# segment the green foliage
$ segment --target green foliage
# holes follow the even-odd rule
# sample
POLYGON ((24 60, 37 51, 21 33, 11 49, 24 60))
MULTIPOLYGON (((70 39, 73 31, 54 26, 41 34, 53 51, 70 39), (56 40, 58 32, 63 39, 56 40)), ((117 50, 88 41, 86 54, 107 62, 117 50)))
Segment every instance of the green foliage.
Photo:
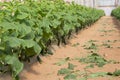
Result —
POLYGON ((110 72, 106 73, 111 76, 120 76, 120 70, 116 70, 112 73, 110 72))
POLYGON ((118 7, 112 11, 111 15, 115 17, 120 20, 120 7, 118 7))
POLYGON ((95 40, 91 40, 87 42, 86 41, 85 45, 81 46, 85 48, 84 49, 93 51, 97 51, 98 49, 98 45, 94 42, 98 42, 95 40))
POLYGON ((102 46, 105 46, 107 48, 112 48, 112 46, 111 45, 107 43, 103 43, 102 46))
POLYGON ((69 74, 64 77, 64 80, 77 80, 77 75, 72 73, 73 74, 69 74))
POLYGON ((94 73, 90 75, 89 74, 89 78, 91 78, 102 77, 107 76, 108 73, 106 72, 98 72, 94 73))
POLYGON ((85 63, 89 63, 94 64, 90 66, 93 67, 93 65, 95 65, 99 67, 103 67, 104 65, 108 63, 108 61, 101 56, 96 53, 91 53, 93 54, 86 56, 88 57, 82 58, 78 61, 85 63))
POLYGON ((74 67, 76 66, 70 63, 68 63, 68 68, 62 68, 58 71, 58 75, 63 75, 64 76, 64 80, 76 80, 77 78, 77 74, 74 73, 78 71, 74 71, 74 67))
POLYGON ((13 77, 15 77, 20 73, 23 68, 23 63, 20 62, 16 56, 12 55, 13 56, 7 55, 5 59, 5 63, 6 61, 7 65, 8 63, 13 72, 13 77))
POLYGON ((82 71, 74 69, 70 69, 71 66, 74 66, 74 64, 68 63, 68 67, 66 68, 62 68, 59 70, 58 71, 58 77, 59 75, 64 77, 64 80, 87 80, 93 78, 101 77, 112 76, 120 76, 120 71, 118 70, 114 71, 113 73, 111 72, 92 72, 88 70, 86 69, 88 68, 84 68, 84 71, 82 71))
POLYGON ((76 47, 80 45, 79 43, 76 43, 71 46, 76 47))
POLYGON ((73 70, 74 70, 75 65, 74 65, 70 63, 68 63, 68 69, 73 70))
POLYGON ((67 4, 62 0, 42 0, 38 1, 34 0, 26 0, 22 1, 14 0, 13 1, 0 3, 1 10, 0 11, 0 58, 0 68, 2 71, 7 64, 13 73, 13 77, 17 77, 18 73, 19 74, 23 67, 23 63, 20 62, 25 61, 30 61, 30 57, 37 55, 37 59, 40 61, 39 55, 44 55, 47 53, 53 54, 50 52, 49 47, 52 41, 57 41, 59 46, 61 42, 62 43, 66 44, 66 39, 70 37, 70 36, 73 31, 78 32, 78 30, 90 25, 96 21, 102 16, 104 15, 104 12, 101 10, 99 10, 91 8, 86 7, 72 3, 73 4, 67 4), (15 63, 14 61, 15 59, 15 63), (19 68, 18 66, 19 64, 19 68))
POLYGON ((90 49, 97 50, 97 45, 95 43, 91 43, 89 44, 84 46, 86 50, 87 48, 89 50, 90 49))
POLYGON ((68 74, 71 73, 70 69, 64 68, 63 68, 58 71, 58 75, 68 74))
POLYGON ((62 59, 58 62, 54 64, 60 66, 63 65, 69 61, 71 59, 68 57, 64 59, 62 59))

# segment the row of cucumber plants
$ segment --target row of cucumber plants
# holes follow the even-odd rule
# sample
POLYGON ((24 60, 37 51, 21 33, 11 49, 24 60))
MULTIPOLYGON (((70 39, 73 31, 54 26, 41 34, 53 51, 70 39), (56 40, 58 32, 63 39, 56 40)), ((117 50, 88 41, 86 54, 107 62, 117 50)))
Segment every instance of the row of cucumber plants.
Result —
POLYGON ((47 53, 51 53, 52 54, 49 49, 49 47, 51 44, 51 42, 57 42, 58 46, 62 43, 66 44, 66 40, 68 40, 73 32, 77 32, 81 29, 85 27, 90 25, 96 21, 102 16, 105 14, 102 10, 98 10, 93 8, 90 8, 72 3, 68 4, 66 3, 62 0, 37 0, 39 1, 33 0, 23 0, 22 2, 14 0, 13 1, 0 3, 0 71, 2 72, 11 71, 12 75, 13 78, 17 79, 19 74, 23 68, 24 64, 22 63, 25 61, 30 61, 30 57, 35 56, 36 56, 38 61, 40 61, 40 59, 39 55, 43 55, 47 53))
POLYGON ((120 7, 118 7, 112 11, 111 15, 115 17, 120 20, 120 7))

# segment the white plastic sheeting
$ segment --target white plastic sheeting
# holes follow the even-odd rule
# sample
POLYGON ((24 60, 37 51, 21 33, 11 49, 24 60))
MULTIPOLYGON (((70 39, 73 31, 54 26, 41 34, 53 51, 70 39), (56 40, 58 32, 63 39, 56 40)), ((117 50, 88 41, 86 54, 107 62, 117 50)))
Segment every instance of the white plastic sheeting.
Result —
POLYGON ((116 1, 114 0, 98 0, 98 6, 115 6, 116 5, 116 1))
POLYGON ((98 8, 99 9, 103 9, 104 10, 106 15, 109 16, 110 15, 112 10, 116 8, 118 6, 120 6, 120 0, 66 0, 64 1, 72 2, 73 1, 78 4, 84 5, 90 7, 98 8))
POLYGON ((75 3, 87 6, 92 7, 97 7, 100 6, 98 7, 103 6, 116 6, 120 5, 120 0, 65 0, 66 2, 70 2, 74 1, 75 3))

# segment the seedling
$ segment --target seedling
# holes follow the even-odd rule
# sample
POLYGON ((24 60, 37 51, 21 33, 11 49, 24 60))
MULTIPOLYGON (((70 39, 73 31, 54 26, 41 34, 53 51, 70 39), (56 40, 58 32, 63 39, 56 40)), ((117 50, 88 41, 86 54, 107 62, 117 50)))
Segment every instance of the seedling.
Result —
POLYGON ((62 59, 58 62, 54 64, 60 66, 63 65, 69 61, 70 61, 70 57, 66 57, 68 58, 62 59))
POLYGON ((114 48, 110 45, 112 44, 107 43, 103 43, 102 46, 105 46, 107 48, 114 48))
POLYGON ((79 43, 76 43, 71 46, 76 47, 80 45, 79 43))
POLYGON ((103 67, 104 65, 108 63, 108 61, 101 56, 96 53, 91 53, 93 54, 89 55, 86 57, 80 59, 79 62, 86 63, 88 64, 89 62, 91 66, 92 64, 92 66, 95 65, 99 67, 103 67))
POLYGON ((95 44, 96 41, 95 40, 92 40, 88 41, 84 46, 83 45, 84 49, 91 50, 96 50, 94 51, 98 50, 98 45, 95 44))

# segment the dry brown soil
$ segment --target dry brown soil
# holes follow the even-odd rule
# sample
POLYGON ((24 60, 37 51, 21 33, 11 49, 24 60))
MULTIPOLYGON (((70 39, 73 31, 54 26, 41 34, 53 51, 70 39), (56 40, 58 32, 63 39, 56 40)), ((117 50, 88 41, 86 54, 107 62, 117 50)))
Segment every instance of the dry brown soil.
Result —
MULTIPOLYGON (((59 69, 60 70, 62 68, 67 68, 68 64, 68 63, 72 63, 72 64, 76 65, 75 70, 79 70, 84 72, 85 71, 84 69, 88 64, 81 63, 76 60, 75 59, 75 58, 79 58, 84 57, 90 54, 90 50, 84 49, 83 45, 87 44, 85 43, 91 40, 96 40, 96 42, 95 42, 98 46, 98 48, 97 53, 99 54, 107 60, 114 60, 119 62, 120 60, 120 22, 114 18, 112 17, 107 17, 105 16, 100 19, 94 24, 86 29, 80 31, 78 35, 72 35, 75 37, 69 40, 70 43, 69 44, 65 46, 61 46, 59 47, 55 45, 53 45, 53 49, 54 55, 49 55, 42 57, 43 62, 40 64, 37 62, 34 63, 34 61, 30 63, 26 63, 25 66, 24 70, 21 72, 20 77, 21 80, 64 80, 62 75, 57 75, 59 69), (61 60, 66 59, 64 58, 69 58, 71 59, 67 62, 63 64, 61 64, 61 66, 56 65, 55 63, 57 63, 61 60), (110 46, 109 47, 103 46, 102 45, 102 44, 107 41, 111 41, 109 42, 110 46)), ((109 63, 100 68, 101 67, 94 66, 96 67, 87 69, 89 72, 94 72, 92 73, 99 72, 112 72, 116 70, 120 69, 120 65, 118 62, 117 64, 109 63)), ((86 80, 120 80, 120 78, 119 76, 117 77, 106 76, 104 77, 90 78, 86 80)), ((5 76, 8 74, 3 74, 5 75, 0 75, 0 80, 11 80, 9 76, 5 76)))

